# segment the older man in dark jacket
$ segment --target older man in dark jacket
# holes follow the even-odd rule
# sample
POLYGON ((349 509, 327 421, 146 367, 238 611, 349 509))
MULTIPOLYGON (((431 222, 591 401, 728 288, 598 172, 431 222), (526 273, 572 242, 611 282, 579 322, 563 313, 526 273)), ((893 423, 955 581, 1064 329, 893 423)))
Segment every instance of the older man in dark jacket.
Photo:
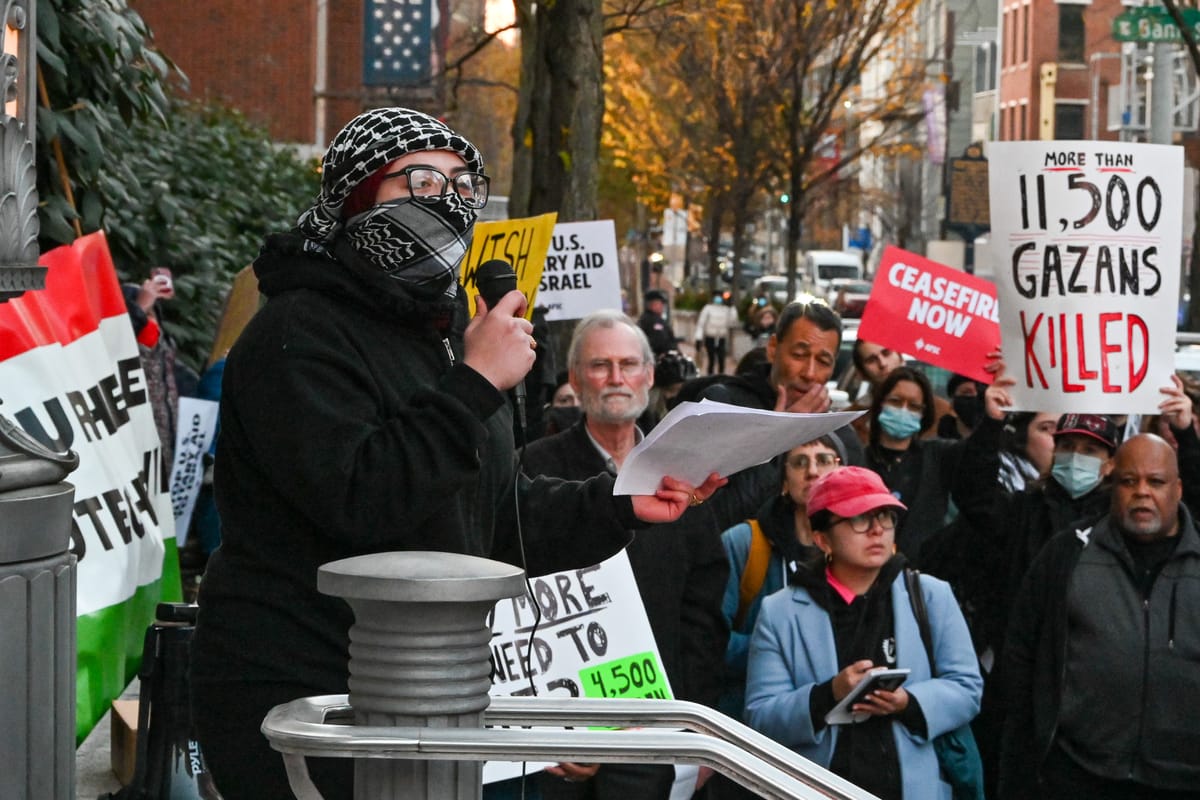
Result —
MULTIPOLYGON (((691 508, 677 521, 659 528, 654 536, 635 536, 627 552, 643 605, 675 697, 716 707, 729 631, 721 608, 728 567, 719 532, 746 517, 763 498, 754 484, 748 493, 735 481, 708 504, 691 508)), ((639 327, 619 311, 598 311, 584 318, 577 326, 568 353, 569 374, 584 411, 584 419, 564 432, 536 441, 526 448, 524 460, 526 474, 580 480, 617 472, 642 435, 635 423, 647 404, 654 373, 651 347, 639 327)), ((675 775, 670 766, 614 764, 601 766, 590 780, 575 764, 551 768, 540 784, 545 799, 667 798, 675 775)), ((560 523, 571 528, 578 521, 564 518, 560 523)))

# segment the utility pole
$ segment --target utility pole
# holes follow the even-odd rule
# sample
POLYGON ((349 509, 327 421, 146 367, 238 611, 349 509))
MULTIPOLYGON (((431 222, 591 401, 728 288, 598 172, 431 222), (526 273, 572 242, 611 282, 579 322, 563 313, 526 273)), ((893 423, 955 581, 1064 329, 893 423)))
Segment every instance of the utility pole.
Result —
POLYGON ((1152 59, 1153 79, 1151 84, 1150 143, 1171 144, 1173 136, 1174 101, 1173 82, 1173 45, 1161 42, 1152 44, 1152 59))

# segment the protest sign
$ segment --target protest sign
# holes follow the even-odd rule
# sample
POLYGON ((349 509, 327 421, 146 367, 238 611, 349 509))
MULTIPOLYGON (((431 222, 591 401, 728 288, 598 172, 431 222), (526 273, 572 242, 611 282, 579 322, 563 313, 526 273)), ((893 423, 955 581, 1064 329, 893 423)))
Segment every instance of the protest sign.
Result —
POLYGON ((205 469, 203 461, 204 455, 209 452, 215 435, 219 406, 217 402, 182 396, 179 400, 179 408, 174 458, 170 481, 170 491, 178 547, 184 547, 191 519, 200 490, 205 469))
MULTIPOLYGON (((531 579, 534 601, 527 595, 499 601, 490 615, 493 696, 615 697, 672 699, 672 694, 626 553, 621 552, 600 564, 531 579), (542 614, 535 627, 535 614, 542 614)), ((505 762, 487 762, 484 772, 485 783, 521 775, 521 765, 505 762)), ((540 769, 543 765, 527 765, 528 770, 540 769)))
POLYGON ((69 549, 77 558, 77 737, 81 740, 133 678, 141 656, 144 635, 159 600, 179 600, 181 593, 167 474, 133 330, 103 233, 96 233, 44 254, 39 262, 48 268, 45 288, 0 304, 0 396, 6 414, 30 435, 55 451, 74 450, 79 456, 79 467, 68 479, 76 488, 69 549))
POLYGON ((994 351, 1000 343, 995 287, 989 282, 890 245, 884 250, 857 335, 859 339, 908 354, 920 360, 989 384, 993 376, 984 370, 987 354, 994 351))
POLYGON ((578 319, 595 310, 604 308, 621 309, 620 278, 614 224, 611 219, 587 222, 561 223, 555 226, 538 293, 538 303, 548 308, 546 318, 550 321, 578 319))
POLYGON ((989 162, 1006 166, 989 172, 993 256, 1007 367, 1017 384, 1011 390, 1016 408, 1024 410, 1105 413, 1155 413, 1172 374, 1181 256, 1183 155, 1180 147, 1097 141, 989 142, 989 162))
POLYGON ((460 283, 468 293, 471 315, 475 310, 475 298, 478 293, 475 281, 475 272, 482 263, 495 259, 506 261, 512 266, 517 277, 517 288, 523 292, 529 302, 526 318, 531 317, 557 214, 551 213, 535 217, 497 221, 479 222, 475 225, 471 247, 460 268, 460 283))

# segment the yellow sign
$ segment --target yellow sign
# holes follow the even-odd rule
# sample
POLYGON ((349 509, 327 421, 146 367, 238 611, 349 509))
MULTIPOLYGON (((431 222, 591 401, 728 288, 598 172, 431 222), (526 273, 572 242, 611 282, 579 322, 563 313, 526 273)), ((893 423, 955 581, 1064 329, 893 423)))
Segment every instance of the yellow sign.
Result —
POLYGON ((475 274, 480 264, 493 259, 500 259, 512 265, 517 277, 517 285, 528 300, 527 318, 531 316, 557 217, 554 212, 535 217, 498 221, 478 222, 475 227, 472 245, 461 266, 461 284, 468 293, 471 314, 474 315, 476 294, 475 274))

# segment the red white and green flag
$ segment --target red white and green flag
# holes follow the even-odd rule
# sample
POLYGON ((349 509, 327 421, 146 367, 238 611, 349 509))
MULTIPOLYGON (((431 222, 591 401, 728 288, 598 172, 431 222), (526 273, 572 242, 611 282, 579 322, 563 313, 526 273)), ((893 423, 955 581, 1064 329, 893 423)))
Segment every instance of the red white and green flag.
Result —
POLYGON ((82 740, 138 671, 145 631, 160 600, 179 600, 181 593, 169 483, 138 349, 104 234, 96 233, 42 255, 41 264, 48 267, 46 287, 0 305, 0 410, 28 433, 55 451, 70 449, 80 456, 79 468, 67 478, 76 488, 69 547, 78 559, 77 610, 77 737, 82 740))

